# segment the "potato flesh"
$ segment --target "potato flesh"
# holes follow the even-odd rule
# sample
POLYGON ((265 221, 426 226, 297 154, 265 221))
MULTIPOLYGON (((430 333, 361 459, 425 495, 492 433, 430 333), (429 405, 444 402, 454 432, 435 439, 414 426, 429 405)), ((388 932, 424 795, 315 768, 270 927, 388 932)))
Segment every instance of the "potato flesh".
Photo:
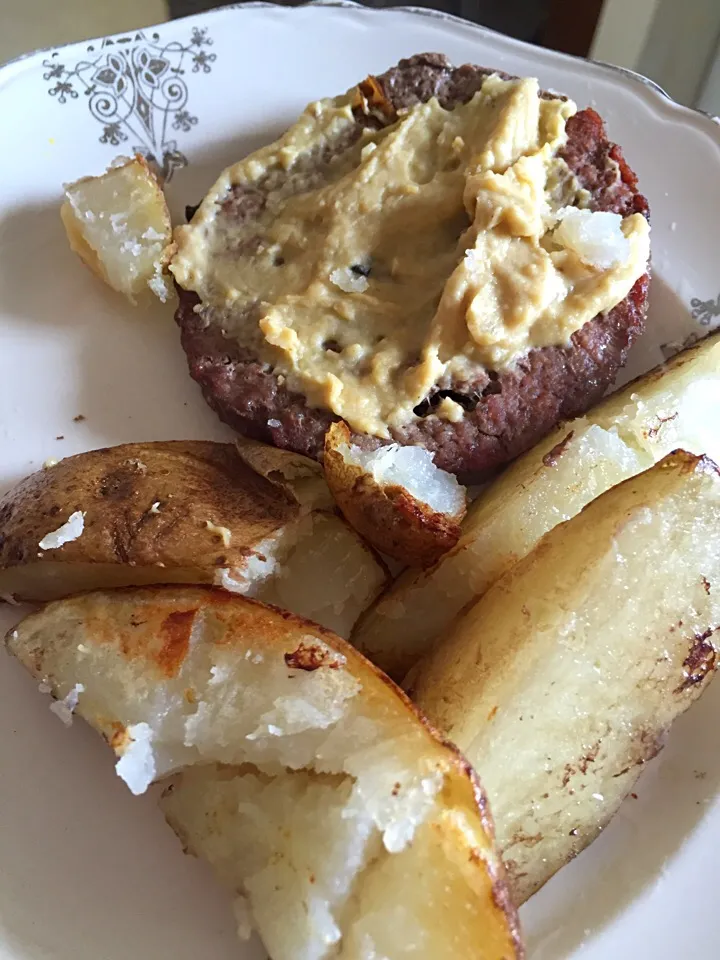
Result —
POLYGON ((392 445, 368 453, 351 444, 350 430, 343 421, 331 425, 325 436, 323 468, 327 484, 338 507, 351 526, 375 549, 405 566, 428 567, 456 543, 460 535, 460 522, 466 510, 465 491, 452 476, 434 466, 431 454, 418 449, 392 445), (451 513, 438 512, 437 506, 451 509, 451 513))
POLYGON ((472 911, 461 906, 466 898, 461 870, 449 877, 442 864, 447 852, 438 841, 437 832, 431 824, 423 824, 416 834, 412 857, 405 853, 392 857, 384 857, 369 869, 358 892, 355 910, 349 919, 350 933, 338 955, 341 960, 426 957, 441 960, 452 960, 473 955, 473 951, 480 957, 496 956, 501 944, 487 942, 473 935, 475 920, 472 911), (397 896, 398 890, 406 891, 402 899, 397 896), (437 882, 442 875, 443 883, 437 882))
POLYGON ((715 671, 713 632, 720 622, 720 481, 715 467, 679 454, 604 494, 571 521, 554 528, 530 554, 490 588, 483 598, 459 621, 449 638, 417 668, 412 691, 419 705, 483 773, 516 905, 521 903, 598 834, 633 785, 645 762, 658 751, 673 720, 698 697, 715 671))
MULTIPOLYGON (((472 941, 473 912, 456 910, 464 895, 462 876, 447 877, 440 887, 435 879, 446 872, 443 862, 446 855, 431 826, 419 826, 412 847, 391 856, 384 849, 370 819, 353 802, 352 781, 318 777, 307 773, 283 774, 270 778, 252 770, 236 771, 218 767, 194 769, 182 775, 160 803, 165 814, 192 851, 212 864, 226 886, 245 893, 263 931, 265 944, 271 956, 300 960, 422 957, 457 960, 472 941), (288 888, 296 891, 288 904, 288 888)), ((488 945, 477 944, 478 956, 485 956, 488 945)))
POLYGON ((348 638, 359 616, 377 596, 386 581, 386 574, 378 561, 356 533, 340 518, 327 514, 316 513, 305 522, 312 527, 307 534, 301 536, 278 574, 259 591, 258 598, 309 618, 332 630, 340 636, 348 638))
POLYGON ((317 622, 343 637, 348 637, 356 620, 378 594, 386 581, 386 574, 379 562, 349 525, 336 516, 319 511, 306 517, 294 527, 286 527, 274 541, 257 547, 257 552, 267 558, 267 562, 254 564, 242 578, 239 571, 232 569, 215 574, 215 582, 226 589, 279 606, 317 622))
POLYGON ((713 361, 720 367, 720 345, 707 356, 700 355, 697 362, 671 371, 664 380, 656 381, 657 389, 645 391, 640 390, 624 402, 621 395, 611 397, 598 408, 594 418, 597 423, 607 428, 614 426, 618 433, 640 453, 650 456, 653 461, 675 449, 685 449, 697 454, 705 454, 716 463, 720 463, 720 430, 714 417, 708 415, 710 411, 720 409, 720 377, 713 367, 713 361))
POLYGON ((517 559, 525 555, 552 526, 573 516, 597 495, 648 465, 647 460, 623 444, 615 434, 584 422, 575 425, 577 433, 567 441, 565 453, 553 468, 542 465, 528 476, 518 477, 509 491, 504 478, 488 489, 476 510, 472 507, 459 542, 430 570, 419 575, 404 573, 358 627, 352 641, 394 679, 402 680, 411 668, 427 651, 429 646, 472 599, 480 596, 517 559))
POLYGON ((452 516, 462 516, 466 505, 465 490, 458 482, 455 476, 435 466, 430 452, 422 448, 393 444, 368 453, 353 445, 343 444, 337 448, 346 461, 363 469, 381 486, 401 486, 413 497, 428 506, 434 511, 452 516))
POLYGON ((0 570, 0 598, 33 597, 55 600, 81 591, 169 583, 212 584, 274 604, 311 619, 341 636, 348 637, 355 622, 384 586, 387 576, 379 561, 345 522, 331 514, 316 513, 300 521, 298 533, 290 524, 275 538, 255 547, 269 562, 256 561, 252 556, 244 569, 141 566, 114 564, 50 561, 0 570))
POLYGON ((169 213, 163 193, 156 179, 142 158, 136 158, 110 168, 102 176, 84 178, 65 187, 66 200, 60 211, 71 247, 92 270, 111 287, 132 300, 148 288, 164 302, 168 297, 171 288, 163 276, 164 263, 172 237, 169 213))
POLYGON ((250 909, 264 933, 264 943, 272 957, 292 957, 298 960, 315 960, 327 956, 342 935, 349 895, 357 874, 382 853, 382 845, 372 823, 360 810, 347 817, 352 788, 351 780, 327 781, 304 772, 267 776, 256 770, 237 771, 220 767, 202 768, 183 773, 160 803, 165 814, 194 853, 211 863, 223 884, 249 900, 250 909))
POLYGON ((720 403, 720 339, 715 336, 677 357, 663 371, 654 371, 607 400, 585 417, 564 425, 509 467, 470 507, 459 542, 428 571, 403 573, 356 627, 352 640, 367 656, 397 680, 402 680, 458 615, 558 523, 569 518, 610 487, 644 470, 678 447, 720 459, 720 427, 706 412, 720 403))
MULTIPOLYGON (((63 601, 27 618, 8 638, 9 648, 61 698, 82 683, 77 712, 115 744, 122 730, 133 739, 141 726, 150 731, 150 761, 145 753, 140 764, 147 782, 133 781, 137 793, 152 780, 177 770, 163 801, 170 821, 190 849, 208 857, 227 884, 247 898, 254 922, 275 960, 334 957, 417 956, 418 936, 429 945, 425 956, 501 960, 518 956, 512 917, 502 904, 503 887, 484 819, 478 813, 472 781, 449 747, 439 743, 396 691, 351 649, 314 627, 248 601, 197 588, 86 595, 63 601), (163 638, 163 624, 184 617, 188 641, 174 662, 163 638), (309 643, 323 662, 316 669, 292 665, 309 643), (419 896, 407 880, 423 875, 419 896), (429 889, 437 897, 437 908, 424 898, 429 889)), ((117 748, 124 762, 139 745, 121 737, 117 748)))

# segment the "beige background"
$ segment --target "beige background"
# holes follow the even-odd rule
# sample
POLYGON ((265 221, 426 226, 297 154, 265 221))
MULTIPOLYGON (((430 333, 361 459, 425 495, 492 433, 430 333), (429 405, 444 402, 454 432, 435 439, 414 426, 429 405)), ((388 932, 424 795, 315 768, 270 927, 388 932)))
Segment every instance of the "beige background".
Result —
POLYGON ((591 51, 591 57, 628 67, 652 78, 680 103, 701 107, 709 112, 720 113, 720 0, 605 0, 603 12, 591 51))
POLYGON ((27 51, 144 27, 167 19, 166 0, 0 0, 0 63, 27 51))
MULTIPOLYGON (((720 113, 720 0, 606 0, 591 54, 594 58, 630 67, 653 78, 680 102, 700 106, 709 112, 720 113)), ((168 19, 167 0, 0 0, 0 63, 31 50, 139 28, 168 19)), ((478 0, 463 0, 470 7, 478 0)), ((428 6, 433 0, 422 0, 428 6)))

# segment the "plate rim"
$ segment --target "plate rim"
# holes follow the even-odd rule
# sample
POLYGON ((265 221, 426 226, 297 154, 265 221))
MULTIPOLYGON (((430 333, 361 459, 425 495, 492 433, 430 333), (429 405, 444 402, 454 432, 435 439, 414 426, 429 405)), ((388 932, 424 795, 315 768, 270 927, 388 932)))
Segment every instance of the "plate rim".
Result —
MULTIPOLYGON (((596 76, 606 76, 611 84, 610 75, 622 74, 615 79, 618 92, 628 99, 640 98, 652 108, 653 117, 647 118, 653 123, 660 118, 660 111, 671 122, 694 129, 720 147, 720 126, 717 118, 677 103, 660 87, 652 81, 630 70, 597 61, 586 62, 583 58, 548 50, 539 49, 523 41, 507 37, 499 32, 456 16, 427 8, 404 5, 381 9, 368 8, 351 0, 312 0, 293 9, 268 0, 253 0, 247 3, 238 3, 144 27, 106 35, 107 39, 169 28, 196 23, 220 24, 224 22, 210 17, 228 11, 228 28, 243 29, 243 19, 235 20, 235 10, 258 10, 257 21, 265 20, 261 10, 301 10, 305 7, 346 8, 350 13, 349 20, 360 25, 364 22, 371 23, 374 14, 397 13, 422 16, 425 21, 434 20, 439 31, 450 37, 453 24, 470 38, 501 38, 509 43, 509 49, 547 56, 547 63, 565 64, 569 73, 575 63, 578 71, 590 68, 596 76), (678 110, 670 114, 662 105, 670 105, 678 110), (714 127, 709 127, 705 118, 710 119, 714 127)), ((11 80, 18 76, 32 76, 44 53, 54 51, 75 51, 87 44, 100 41, 87 38, 52 47, 27 52, 0 66, 0 86, 6 76, 11 80), (3 73, 6 66, 10 68, 11 74, 3 73)), ((294 13, 287 22, 283 16, 277 18, 283 22, 293 23, 294 13)), ((382 21, 382 15, 374 19, 382 21)))
POLYGON ((715 139, 720 147, 720 117, 696 107, 691 107, 677 101, 656 81, 630 68, 600 60, 595 60, 533 44, 457 15, 427 7, 400 4, 381 8, 370 8, 355 0, 309 0, 291 7, 268 0, 247 0, 213 8, 141 27, 132 28, 116 33, 85 38, 58 45, 39 47, 18 55, 0 65, 0 87, 7 70, 39 55, 54 51, 64 51, 79 45, 91 44, 137 32, 166 27, 175 24, 223 14, 232 11, 244 11, 263 8, 282 10, 292 15, 292 11, 313 7, 322 8, 346 8, 381 16, 387 13, 403 13, 457 25, 487 37, 499 37, 521 48, 544 52, 552 58, 592 67, 631 82, 633 86, 640 87, 666 106, 671 106, 687 121, 700 121, 703 129, 715 139))

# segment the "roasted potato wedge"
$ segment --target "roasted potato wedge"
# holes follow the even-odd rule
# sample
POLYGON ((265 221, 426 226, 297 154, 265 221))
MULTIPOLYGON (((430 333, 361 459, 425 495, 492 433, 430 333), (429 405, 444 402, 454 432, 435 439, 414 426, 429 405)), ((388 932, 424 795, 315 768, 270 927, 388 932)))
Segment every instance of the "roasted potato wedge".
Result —
MULTIPOLYGON (((0 499, 0 595, 10 599, 44 601, 95 588, 177 582, 214 583, 232 591, 260 596, 299 612, 347 635, 361 611, 372 601, 386 581, 386 570, 345 521, 322 508, 331 501, 321 473, 276 483, 257 472, 240 457, 232 444, 197 441, 171 441, 122 445, 77 455, 29 477, 0 499)), ((284 460, 282 451, 271 452, 275 463, 284 460)))
POLYGON ((144 157, 137 155, 133 158, 118 158, 103 175, 86 177, 65 186, 65 199, 60 212, 71 248, 100 279, 134 303, 137 296, 149 290, 163 301, 170 297, 171 286, 166 275, 166 268, 174 251, 170 215, 161 186, 144 157))
POLYGON ((479 597, 517 560, 526 555, 548 530, 578 513, 586 504, 617 483, 644 470, 678 447, 720 459, 720 430, 708 411, 720 405, 720 335, 714 335, 608 398, 585 417, 558 427, 548 438, 520 458, 482 492, 470 508, 458 544, 427 571, 405 571, 359 622, 352 641, 387 673, 400 680, 448 627, 458 613, 479 597))
POLYGON ((317 461, 291 451, 277 448, 245 437, 238 437, 235 442, 239 455, 245 464, 255 472, 280 488, 303 506, 309 505, 316 509, 331 511, 335 510, 335 503, 324 476, 323 469, 317 461))
POLYGON ((357 960, 362 957, 504 960, 521 956, 516 916, 508 898, 483 795, 473 772, 452 746, 439 739, 397 688, 347 643, 309 622, 261 604, 209 588, 169 587, 92 593, 54 603, 25 619, 8 637, 9 648, 33 674, 107 739, 120 757, 116 769, 136 794, 156 780, 168 777, 161 807, 188 850, 207 859, 239 898, 238 910, 259 932, 274 960, 333 957, 357 960))
POLYGON ((431 454, 419 447, 404 447, 394 444, 368 453, 352 445, 350 430, 343 421, 330 426, 325 439, 324 466, 327 483, 336 501, 349 523, 371 544, 384 554, 410 566, 425 567, 432 564, 456 543, 460 535, 460 523, 466 512, 466 493, 454 476, 434 466, 431 454))
POLYGON ((680 452, 602 495, 573 519, 556 527, 521 561, 495 583, 457 624, 449 637, 414 672, 412 695, 429 717, 481 769, 495 819, 498 840, 509 874, 514 902, 519 905, 597 836, 634 784, 644 764, 659 751, 674 719, 702 694, 716 670, 716 646, 712 636, 720 624, 720 475, 712 462, 680 452))

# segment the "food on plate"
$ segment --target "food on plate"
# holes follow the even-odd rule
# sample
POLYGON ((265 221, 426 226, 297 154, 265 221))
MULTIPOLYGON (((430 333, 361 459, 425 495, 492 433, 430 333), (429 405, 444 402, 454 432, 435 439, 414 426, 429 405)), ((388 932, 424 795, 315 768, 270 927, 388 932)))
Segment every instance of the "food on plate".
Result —
POLYGON ((231 444, 202 441, 171 441, 119 445, 72 456, 27 478, 0 499, 0 595, 6 599, 45 601, 83 590, 153 583, 214 583, 231 591, 257 596, 307 616, 345 635, 386 582, 386 570, 351 527, 331 511, 331 499, 318 464, 306 459, 303 477, 298 455, 273 449, 267 455, 278 471, 284 468, 296 476, 282 485, 255 471, 231 444))
POLYGON ((720 408, 720 335, 712 335, 605 400, 583 418, 561 426, 512 465, 480 494, 469 510, 458 544, 427 571, 403 573, 359 622, 352 641, 387 673, 401 680, 416 661, 430 650, 458 613, 475 600, 516 561, 527 554, 549 529, 575 515, 589 502, 615 484, 652 465, 677 447, 720 460, 720 432, 709 410, 720 408))
POLYGON ((311 505, 314 509, 332 511, 336 508, 336 503, 327 484, 323 471, 317 462, 302 455, 244 437, 239 437, 236 441, 236 448, 243 462, 257 474, 263 477, 304 506, 311 505))
POLYGON ((86 177, 65 186, 65 199, 60 211, 71 248, 100 279, 132 301, 149 290, 163 301, 168 299, 171 285, 165 272, 173 250, 170 215, 161 186, 144 157, 137 155, 132 158, 119 158, 102 175, 86 177))
POLYGON ((336 957, 508 960, 522 956, 515 913, 508 897, 485 800, 475 775, 453 747, 438 738, 397 688, 350 646, 314 624, 255 602, 206 587, 159 587, 91 593, 54 603, 25 619, 6 639, 11 652, 64 703, 103 735, 118 755, 117 772, 138 795, 159 779, 165 786, 161 807, 188 851, 207 859, 237 897, 237 917, 245 935, 256 928, 273 960, 336 957))
POLYGON ((603 395, 643 327, 647 298, 649 242, 648 207, 619 148, 608 141, 601 118, 564 98, 541 92, 535 79, 515 79, 468 64, 454 69, 441 54, 418 55, 338 96, 310 104, 297 122, 278 140, 225 170, 188 223, 175 231, 177 250, 169 267, 181 291, 177 317, 191 373, 218 414, 241 433, 318 458, 330 423, 343 418, 366 447, 391 442, 427 448, 440 468, 457 474, 462 482, 477 482, 536 442, 560 420, 579 415, 603 395))
POLYGON ((456 543, 460 535, 460 523, 466 511, 466 495, 455 476, 434 466, 431 453, 422 448, 394 444, 366 451, 353 444, 350 431, 346 424, 339 422, 331 425, 326 436, 323 465, 328 486, 347 520, 366 540, 383 553, 411 566, 429 566, 456 543))
POLYGON ((672 723, 706 688, 717 668, 714 634, 720 623, 720 474, 710 460, 679 452, 601 495, 572 519, 552 529, 528 555, 497 581, 455 626, 449 636, 413 671, 412 696, 433 723, 457 744, 482 773, 515 903, 519 905, 598 835, 633 786, 645 763, 659 752, 672 723))

